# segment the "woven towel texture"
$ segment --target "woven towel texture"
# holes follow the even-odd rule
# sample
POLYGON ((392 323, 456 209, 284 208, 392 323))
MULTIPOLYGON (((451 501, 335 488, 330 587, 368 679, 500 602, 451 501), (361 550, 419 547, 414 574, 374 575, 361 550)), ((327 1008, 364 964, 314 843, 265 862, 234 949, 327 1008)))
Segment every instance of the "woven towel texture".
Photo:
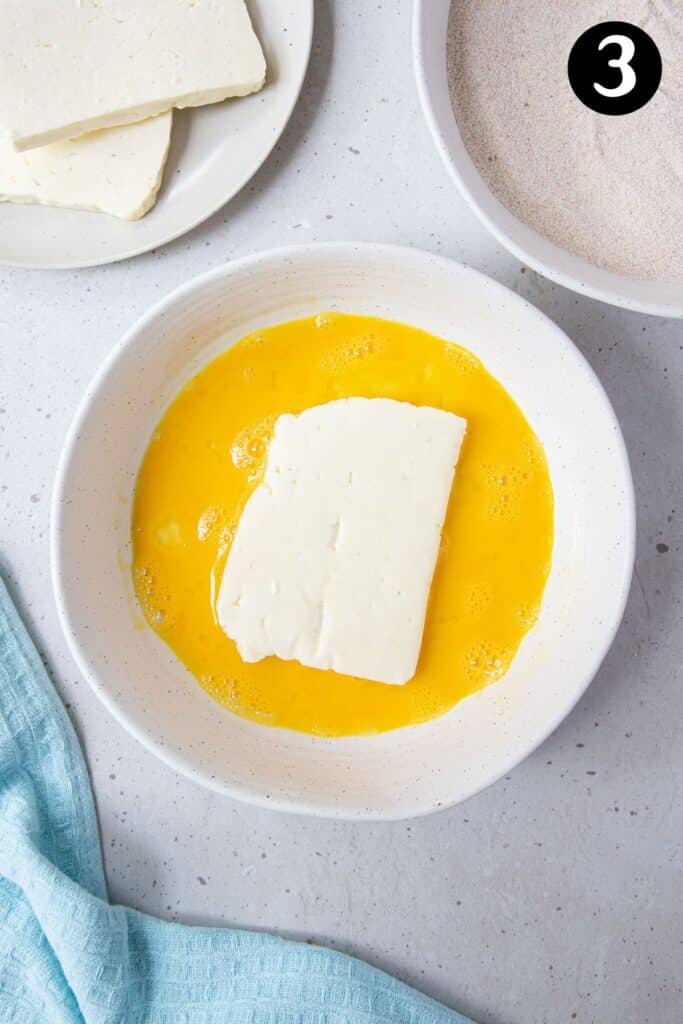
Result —
POLYGON ((0 580, 0 1023, 20 1024, 378 1024, 468 1024, 465 1019, 372 967, 343 954, 262 934, 215 928, 199 928, 164 922, 133 910, 108 904, 95 811, 88 776, 75 732, 4 586, 0 580))

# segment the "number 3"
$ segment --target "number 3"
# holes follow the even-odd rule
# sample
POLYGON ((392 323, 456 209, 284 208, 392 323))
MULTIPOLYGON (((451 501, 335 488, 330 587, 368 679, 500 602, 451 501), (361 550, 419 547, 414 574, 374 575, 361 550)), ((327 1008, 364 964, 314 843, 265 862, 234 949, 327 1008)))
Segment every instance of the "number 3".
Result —
POLYGON ((606 88, 597 82, 593 83, 595 90, 604 97, 613 98, 623 97, 632 92, 637 83, 636 75, 630 64, 636 52, 636 48, 631 38, 620 34, 614 34, 603 39, 598 48, 601 52, 609 44, 616 44, 620 46, 621 50, 619 57, 609 61, 607 66, 617 68, 621 71, 622 80, 619 85, 613 88, 606 88))

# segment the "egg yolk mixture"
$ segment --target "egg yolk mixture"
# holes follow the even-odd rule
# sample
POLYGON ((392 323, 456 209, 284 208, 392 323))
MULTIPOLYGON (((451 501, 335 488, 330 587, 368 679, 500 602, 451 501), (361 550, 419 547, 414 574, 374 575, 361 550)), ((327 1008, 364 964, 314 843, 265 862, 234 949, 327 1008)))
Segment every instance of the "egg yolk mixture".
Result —
MULTIPOLYGON (((505 674, 523 637, 536 621, 550 565, 553 541, 553 493, 543 448, 515 402, 469 351, 409 326, 365 317, 325 312, 317 317, 278 325, 246 337, 208 365, 183 388, 158 424, 139 471, 132 517, 134 587, 145 618, 213 698, 230 711, 260 723, 325 736, 371 734, 430 720, 505 674), (247 665, 215 620, 214 607, 224 565, 242 508, 263 474, 269 441, 276 418, 336 399, 355 396, 387 398, 444 409, 467 419, 468 428, 456 473, 429 602, 420 659, 415 677, 404 686, 391 686, 313 669, 272 657, 247 665)), ((406 538, 405 558, 410 558, 410 537, 406 538)))

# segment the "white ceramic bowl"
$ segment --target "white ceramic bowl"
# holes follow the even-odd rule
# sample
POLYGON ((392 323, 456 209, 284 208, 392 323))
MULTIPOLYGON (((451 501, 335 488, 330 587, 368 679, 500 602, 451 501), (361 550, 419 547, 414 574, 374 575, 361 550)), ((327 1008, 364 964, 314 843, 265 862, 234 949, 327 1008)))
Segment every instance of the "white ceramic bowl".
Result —
POLYGON ((499 202, 482 178, 466 150, 451 105, 447 78, 446 55, 447 26, 451 0, 414 0, 413 51, 418 90, 425 115, 441 157, 466 200, 497 239, 520 260, 541 274, 573 290, 624 308, 669 317, 683 317, 683 289, 680 284, 642 280, 606 271, 555 245, 518 219, 499 202))
POLYGON ((189 282, 147 313, 119 344, 88 389, 65 446, 54 493, 52 551, 53 579, 59 615, 80 668, 111 712, 136 737, 169 764, 207 786, 257 804, 313 814, 351 818, 399 818, 430 812, 465 799, 507 772, 535 748, 568 713, 589 684, 616 633, 629 589, 634 553, 634 502, 628 460, 613 410, 592 370, 561 330, 521 298, 471 269, 415 250, 364 244, 337 243, 289 248, 242 259, 189 282), (199 368, 249 331, 328 308, 369 314, 409 323, 461 343, 477 354, 520 404, 546 448, 556 497, 556 545, 541 614, 504 679, 433 722, 373 737, 327 740, 254 724, 222 710, 204 692, 152 630, 142 624, 129 576, 131 499, 139 464, 154 426, 176 392, 199 368))

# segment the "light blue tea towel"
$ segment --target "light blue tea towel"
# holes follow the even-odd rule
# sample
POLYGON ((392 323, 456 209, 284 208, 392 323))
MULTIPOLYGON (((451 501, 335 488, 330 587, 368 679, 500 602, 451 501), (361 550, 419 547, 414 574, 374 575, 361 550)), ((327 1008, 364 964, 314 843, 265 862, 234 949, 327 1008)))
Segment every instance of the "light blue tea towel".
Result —
POLYGON ((283 1024, 467 1024, 463 1018, 364 963, 333 951, 259 934, 216 928, 198 928, 163 922, 133 910, 108 904, 95 814, 87 771, 70 721, 0 579, 0 877, 0 1023, 7 1024, 283 1024))

